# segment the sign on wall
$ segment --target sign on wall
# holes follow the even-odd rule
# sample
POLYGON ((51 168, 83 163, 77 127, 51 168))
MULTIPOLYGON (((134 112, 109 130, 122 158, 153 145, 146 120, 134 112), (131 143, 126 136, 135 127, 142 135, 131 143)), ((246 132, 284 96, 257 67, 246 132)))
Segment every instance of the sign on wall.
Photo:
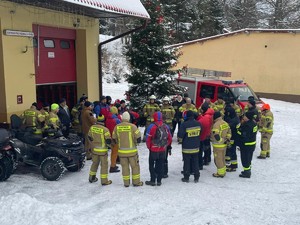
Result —
POLYGON ((11 36, 26 37, 34 37, 34 33, 32 32, 23 31, 13 30, 8 30, 6 29, 3 31, 4 35, 11 36))

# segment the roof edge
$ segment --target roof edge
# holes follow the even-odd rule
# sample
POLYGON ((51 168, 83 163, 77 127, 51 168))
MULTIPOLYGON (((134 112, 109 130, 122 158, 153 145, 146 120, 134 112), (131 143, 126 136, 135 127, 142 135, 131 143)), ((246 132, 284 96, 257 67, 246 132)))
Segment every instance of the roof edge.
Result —
POLYGON ((246 33, 246 34, 255 32, 264 33, 300 33, 300 29, 264 29, 250 28, 246 28, 244 29, 243 29, 227 33, 223 34, 216 35, 199 39, 194 40, 180 43, 167 46, 165 47, 168 48, 179 47, 184 45, 195 44, 193 43, 203 42, 209 40, 217 39, 218 38, 230 36, 241 33, 246 33))

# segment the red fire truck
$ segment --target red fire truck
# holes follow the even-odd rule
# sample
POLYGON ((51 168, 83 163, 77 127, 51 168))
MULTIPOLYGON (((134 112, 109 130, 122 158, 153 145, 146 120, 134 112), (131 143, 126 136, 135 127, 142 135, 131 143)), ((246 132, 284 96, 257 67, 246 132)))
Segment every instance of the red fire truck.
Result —
POLYGON ((176 83, 187 88, 187 92, 189 96, 194 102, 197 108, 203 103, 205 97, 208 96, 210 97, 212 102, 215 102, 217 100, 218 96, 222 96, 224 99, 228 99, 232 97, 237 100, 237 102, 243 109, 247 103, 247 101, 249 96, 253 96, 258 106, 262 106, 263 103, 256 95, 249 85, 241 80, 222 80, 223 77, 231 77, 231 72, 211 71, 212 70, 189 69, 189 71, 183 74, 179 74, 176 83))

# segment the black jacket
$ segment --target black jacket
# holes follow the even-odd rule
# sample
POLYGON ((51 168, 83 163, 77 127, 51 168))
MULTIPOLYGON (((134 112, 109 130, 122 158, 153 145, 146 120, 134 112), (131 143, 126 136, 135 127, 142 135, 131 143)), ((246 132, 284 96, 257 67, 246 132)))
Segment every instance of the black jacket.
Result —
POLYGON ((69 109, 67 111, 69 112, 66 112, 66 111, 63 107, 59 106, 59 110, 57 114, 59 118, 61 123, 64 125, 65 125, 69 126, 71 122, 71 117, 70 117, 71 115, 69 109))
POLYGON ((225 110, 224 121, 228 123, 230 127, 232 135, 231 140, 237 141, 239 139, 239 135, 237 133, 237 126, 240 122, 240 120, 236 114, 235 110, 230 106, 227 108, 225 108, 225 110))
POLYGON ((182 117, 182 112, 179 111, 179 109, 184 103, 183 99, 181 102, 178 102, 177 100, 173 102, 172 105, 175 111, 174 119, 178 120, 177 121, 181 119, 182 117))
POLYGON ((248 121, 243 123, 239 126, 237 128, 237 133, 239 136, 238 140, 238 144, 240 147, 245 146, 251 146, 255 145, 257 132, 258 130, 257 124, 252 120, 250 120, 248 121))
POLYGON ((183 122, 180 127, 178 134, 178 138, 181 138, 182 140, 182 149, 195 149, 200 148, 200 142, 201 126, 200 122, 197 121, 193 118, 189 118, 189 119, 183 122), (191 131, 190 133, 188 132, 191 131))

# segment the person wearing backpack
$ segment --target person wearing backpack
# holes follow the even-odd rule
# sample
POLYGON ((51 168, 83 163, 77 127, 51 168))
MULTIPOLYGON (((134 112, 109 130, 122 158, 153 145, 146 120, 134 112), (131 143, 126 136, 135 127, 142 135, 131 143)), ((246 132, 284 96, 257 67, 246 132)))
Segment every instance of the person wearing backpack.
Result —
POLYGON ((194 173, 194 181, 196 184, 199 180, 200 175, 199 168, 199 158, 200 144, 201 126, 200 122, 196 121, 194 117, 194 112, 190 110, 187 111, 187 112, 183 114, 184 116, 184 121, 181 125, 178 133, 178 137, 182 140, 182 151, 184 164, 184 168, 183 175, 184 173, 184 178, 182 178, 182 182, 189 182, 189 177, 192 172, 194 173), (193 171, 190 171, 192 167, 193 171))
POLYGON ((172 137, 170 128, 163 122, 162 117, 162 112, 155 112, 153 115, 154 122, 149 125, 146 132, 146 144, 149 151, 149 161, 150 181, 145 182, 146 185, 155 186, 155 185, 159 186, 161 185, 161 181, 163 177, 165 168, 164 169, 164 164, 166 160, 167 148, 169 153, 171 152, 170 149, 172 141, 172 137))

